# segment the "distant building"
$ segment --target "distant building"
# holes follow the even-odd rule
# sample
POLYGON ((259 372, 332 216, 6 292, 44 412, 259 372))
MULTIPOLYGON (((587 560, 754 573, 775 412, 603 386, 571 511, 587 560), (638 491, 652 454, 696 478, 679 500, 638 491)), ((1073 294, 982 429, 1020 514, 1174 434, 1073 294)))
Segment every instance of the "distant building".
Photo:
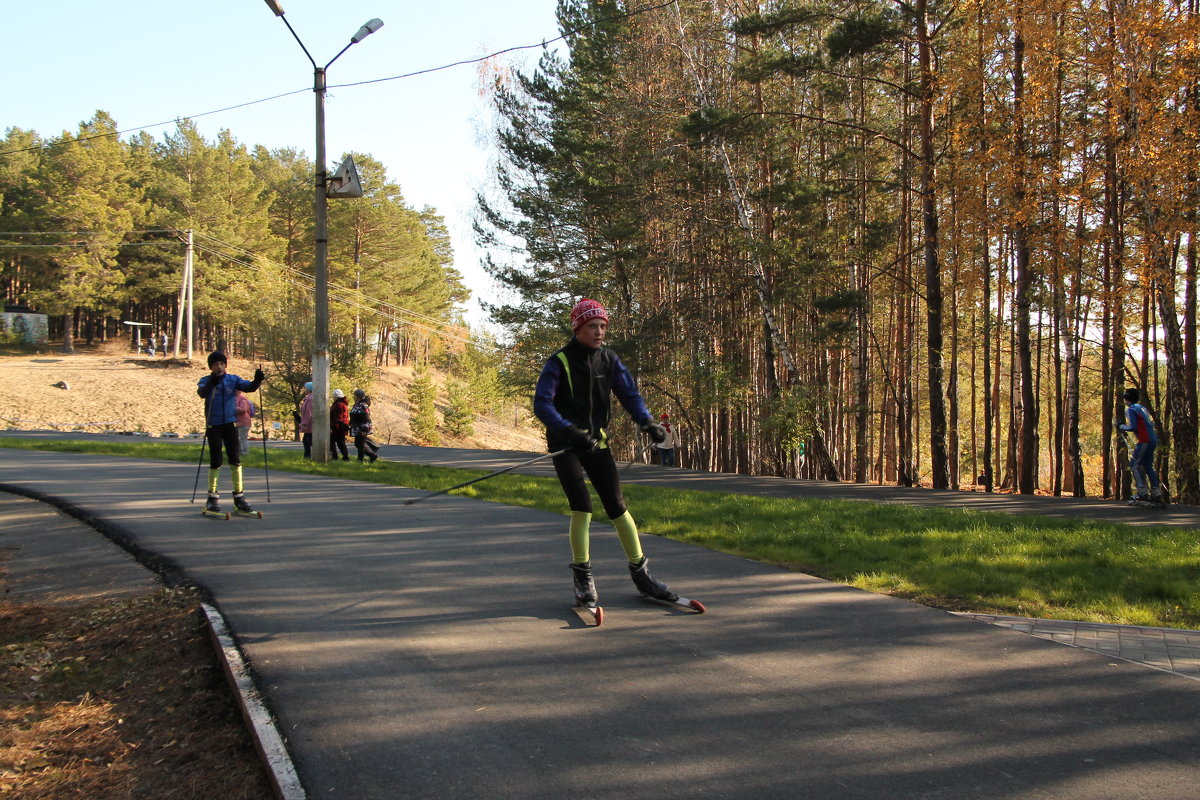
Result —
POLYGON ((46 344, 48 337, 48 320, 47 315, 35 311, 23 305, 11 305, 5 304, 3 313, 0 317, 0 333, 11 333, 16 335, 20 341, 33 344, 46 344))

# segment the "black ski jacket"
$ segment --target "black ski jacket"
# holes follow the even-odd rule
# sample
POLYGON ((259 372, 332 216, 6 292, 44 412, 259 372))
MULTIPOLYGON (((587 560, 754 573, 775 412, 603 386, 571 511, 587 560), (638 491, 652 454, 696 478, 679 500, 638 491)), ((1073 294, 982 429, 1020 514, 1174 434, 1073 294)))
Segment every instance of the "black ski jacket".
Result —
POLYGON ((592 349, 573 339, 548 359, 537 382, 534 398, 534 413, 547 428, 547 443, 552 452, 568 445, 567 433, 573 425, 586 430, 600 442, 600 447, 607 447, 606 429, 611 419, 610 392, 615 395, 638 426, 651 422, 651 416, 629 372, 615 352, 606 348, 592 349))

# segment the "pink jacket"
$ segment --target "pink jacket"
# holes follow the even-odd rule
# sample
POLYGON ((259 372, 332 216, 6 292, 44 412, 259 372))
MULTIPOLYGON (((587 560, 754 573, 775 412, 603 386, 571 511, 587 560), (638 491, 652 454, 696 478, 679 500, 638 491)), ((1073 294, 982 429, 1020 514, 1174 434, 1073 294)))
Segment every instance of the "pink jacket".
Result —
POLYGON ((311 393, 303 398, 300 408, 300 425, 299 429, 301 433, 313 433, 313 397, 311 393))
POLYGON ((252 426, 252 419, 254 415, 254 407, 252 402, 244 394, 239 392, 235 399, 236 407, 236 427, 243 427, 248 428, 252 426))

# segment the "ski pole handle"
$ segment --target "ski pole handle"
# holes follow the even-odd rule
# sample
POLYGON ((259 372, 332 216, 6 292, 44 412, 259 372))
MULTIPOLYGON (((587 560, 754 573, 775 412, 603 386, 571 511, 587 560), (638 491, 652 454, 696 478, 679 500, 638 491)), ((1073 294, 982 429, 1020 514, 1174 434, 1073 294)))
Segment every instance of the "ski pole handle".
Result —
POLYGON ((444 489, 432 492, 420 497, 406 500, 404 505, 411 505, 453 491, 516 469, 525 466, 566 453, 569 447, 558 451, 538 456, 534 458, 488 474, 444 489))

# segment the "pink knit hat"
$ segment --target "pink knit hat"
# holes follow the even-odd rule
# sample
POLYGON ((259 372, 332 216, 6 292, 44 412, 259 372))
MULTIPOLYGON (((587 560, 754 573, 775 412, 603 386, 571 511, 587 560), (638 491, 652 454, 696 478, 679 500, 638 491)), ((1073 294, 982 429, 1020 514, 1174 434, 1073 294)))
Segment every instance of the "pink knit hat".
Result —
POLYGON ((580 327, 592 319, 600 318, 607 322, 609 321, 609 316, 607 311, 599 302, 584 298, 579 301, 571 310, 570 319, 573 332, 577 332, 580 327))

